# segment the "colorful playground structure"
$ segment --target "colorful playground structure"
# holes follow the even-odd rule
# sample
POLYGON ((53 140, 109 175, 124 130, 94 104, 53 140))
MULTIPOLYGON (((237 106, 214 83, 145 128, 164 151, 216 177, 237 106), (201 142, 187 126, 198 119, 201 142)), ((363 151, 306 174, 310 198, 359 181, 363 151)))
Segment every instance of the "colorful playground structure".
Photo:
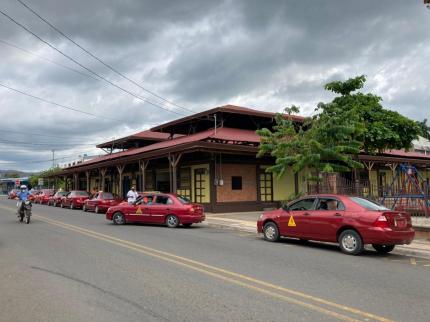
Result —
POLYGON ((422 176, 416 167, 406 164, 399 164, 396 169, 396 173, 390 185, 384 195, 382 201, 383 204, 393 210, 402 211, 406 211, 416 216, 424 216, 429 217, 430 213, 430 188, 428 180, 422 176))

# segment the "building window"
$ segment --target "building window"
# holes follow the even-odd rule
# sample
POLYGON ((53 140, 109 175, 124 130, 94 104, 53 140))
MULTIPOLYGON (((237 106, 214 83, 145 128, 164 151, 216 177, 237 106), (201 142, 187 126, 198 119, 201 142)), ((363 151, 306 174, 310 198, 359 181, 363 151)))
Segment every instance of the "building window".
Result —
POLYGON ((232 186, 232 190, 242 190, 242 177, 240 176, 232 176, 232 181, 231 179, 232 186))
POLYGON ((273 200, 273 174, 271 173, 260 173, 260 193, 261 201, 264 202, 272 202, 273 200))

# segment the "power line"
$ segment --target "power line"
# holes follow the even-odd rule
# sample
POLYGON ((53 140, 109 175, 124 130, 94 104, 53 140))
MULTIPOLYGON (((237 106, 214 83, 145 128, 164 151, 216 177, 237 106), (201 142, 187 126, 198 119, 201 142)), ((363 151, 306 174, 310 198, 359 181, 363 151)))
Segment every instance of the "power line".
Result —
POLYGON ((134 97, 142 101, 164 110, 178 115, 185 116, 185 115, 152 102, 147 99, 129 91, 105 78, 105 77, 101 76, 89 68, 80 63, 76 60, 42 38, 33 32, 13 18, 1 10, 0 9, 0 13, 14 23, 47 45, 51 48, 70 60, 81 67, 97 77, 98 77, 109 84, 134 97))
POLYGON ((66 159, 76 158, 79 156, 75 155, 69 155, 67 156, 57 157, 53 159, 54 158, 43 160, 16 160, 10 161, 0 162, 0 164, 11 164, 28 163, 43 163, 52 162, 54 159, 54 162, 66 159))
POLYGON ((122 122, 127 122, 124 120, 120 120, 112 118, 106 117, 102 115, 95 114, 88 112, 72 107, 51 101, 45 99, 14 88, 1 83, 0 82, 0 86, 21 94, 38 100, 46 103, 54 105, 59 107, 77 112, 95 117, 100 118, 101 118, 113 121, 122 122))
POLYGON ((82 72, 78 70, 68 66, 52 60, 44 57, 13 44, 4 40, 0 39, 0 43, 4 45, 8 46, 21 51, 27 54, 38 58, 47 62, 51 63, 60 67, 90 78, 97 81, 101 80, 90 75, 82 72))
POLYGON ((141 89, 160 99, 165 102, 187 111, 192 113, 196 113, 193 110, 186 108, 175 103, 165 98, 150 90, 149 90, 127 76, 125 75, 109 64, 103 61, 103 60, 75 41, 69 36, 63 32, 55 26, 45 18, 43 17, 28 5, 21 0, 17 0, 19 3, 35 15, 58 33, 67 39, 78 47, 93 58, 118 75, 127 80, 141 89))
POLYGON ((28 145, 42 146, 49 145, 47 146, 57 145, 66 146, 64 145, 71 146, 94 146, 97 144, 95 143, 73 143, 53 142, 32 142, 18 141, 12 140, 0 139, 0 143, 10 143, 28 145))

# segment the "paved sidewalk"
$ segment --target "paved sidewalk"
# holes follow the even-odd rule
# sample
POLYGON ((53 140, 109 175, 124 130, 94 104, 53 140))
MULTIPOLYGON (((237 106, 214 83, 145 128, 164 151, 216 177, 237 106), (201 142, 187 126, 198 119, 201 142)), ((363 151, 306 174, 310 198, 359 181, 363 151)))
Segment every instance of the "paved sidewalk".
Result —
MULTIPOLYGON (((256 229, 256 222, 261 214, 263 212, 244 212, 242 213, 221 213, 217 214, 211 213, 206 213, 206 223, 209 225, 238 230, 257 234, 256 229)), ((391 253, 402 255, 423 257, 426 258, 430 258, 430 239, 418 237, 409 245, 396 246, 395 250, 391 253)))

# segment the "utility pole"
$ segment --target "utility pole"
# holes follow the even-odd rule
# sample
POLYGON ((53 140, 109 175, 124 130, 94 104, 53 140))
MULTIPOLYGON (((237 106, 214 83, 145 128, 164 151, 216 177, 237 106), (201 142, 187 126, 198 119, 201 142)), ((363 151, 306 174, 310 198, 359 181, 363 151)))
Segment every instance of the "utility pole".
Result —
POLYGON ((54 149, 50 150, 52 151, 52 168, 56 167, 55 166, 55 157, 54 159, 55 154, 55 150, 54 149))

